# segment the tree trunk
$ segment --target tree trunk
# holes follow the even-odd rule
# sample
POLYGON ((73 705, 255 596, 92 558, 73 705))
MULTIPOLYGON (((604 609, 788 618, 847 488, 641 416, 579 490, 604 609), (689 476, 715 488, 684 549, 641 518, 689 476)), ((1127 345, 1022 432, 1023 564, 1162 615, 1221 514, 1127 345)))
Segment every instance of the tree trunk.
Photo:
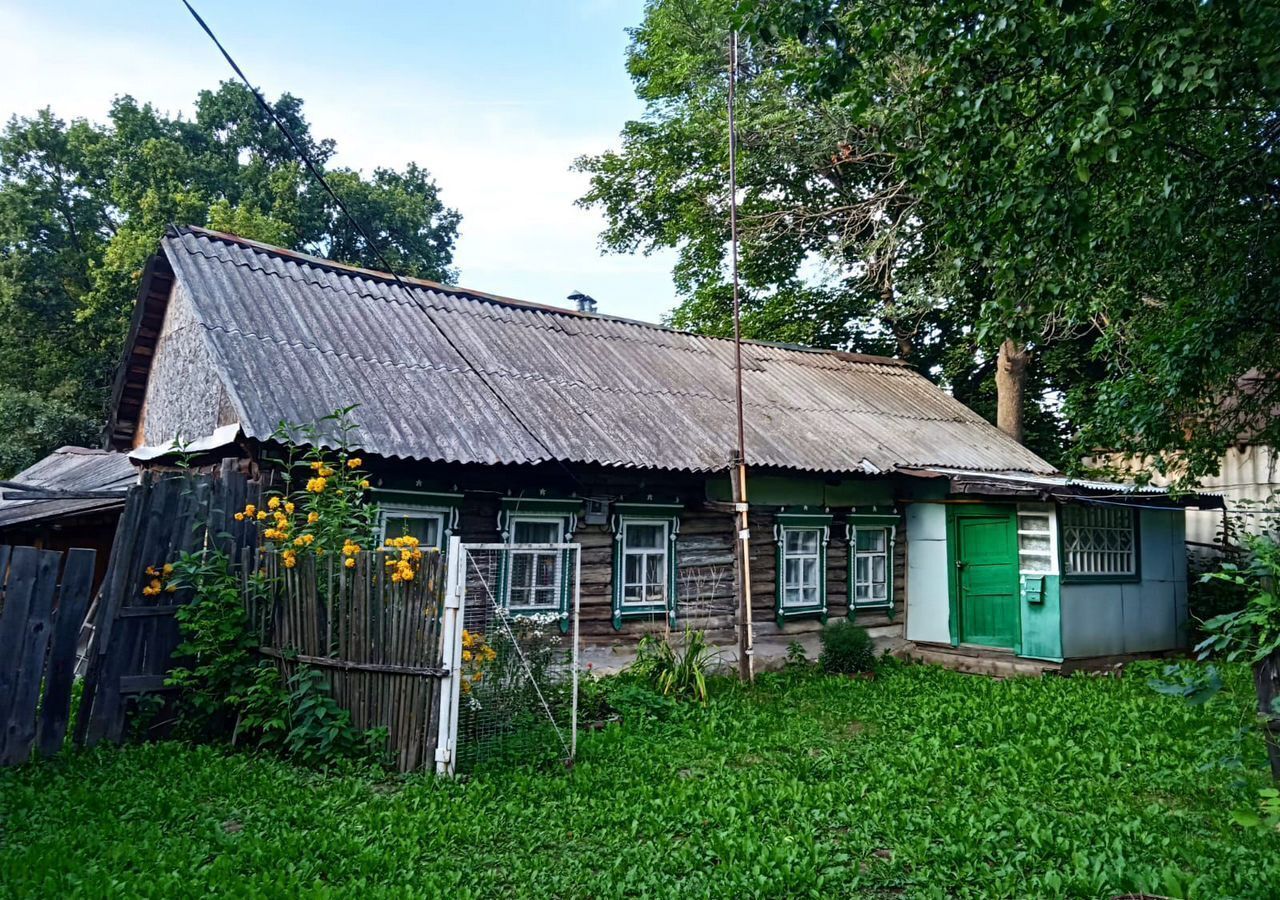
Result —
POLYGON ((1264 735, 1273 779, 1280 782, 1280 715, 1274 707, 1276 699, 1280 697, 1280 648, 1273 651, 1255 667, 1255 688, 1257 696, 1259 712, 1263 720, 1264 735))
POLYGON ((1030 355, 1025 346, 1011 339, 1005 339, 1000 346, 995 375, 997 394, 997 426, 1019 443, 1024 442, 1024 397, 1026 377, 1026 370, 1030 355))

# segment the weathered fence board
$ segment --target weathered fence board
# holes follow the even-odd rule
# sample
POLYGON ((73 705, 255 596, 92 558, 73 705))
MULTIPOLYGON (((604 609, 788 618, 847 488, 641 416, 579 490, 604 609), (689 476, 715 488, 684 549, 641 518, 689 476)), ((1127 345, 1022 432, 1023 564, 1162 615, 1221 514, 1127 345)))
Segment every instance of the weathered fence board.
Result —
POLYGON ((42 756, 58 751, 66 732, 76 651, 76 638, 87 607, 95 555, 92 550, 71 550, 61 586, 58 581, 64 554, 30 547, 0 548, 0 656, 0 765, 18 765, 28 760, 38 739, 42 756))
MULTIPOLYGON (((211 544, 227 553, 235 564, 253 552, 257 532, 252 523, 235 522, 233 511, 260 496, 260 484, 243 473, 235 460, 225 460, 215 472, 201 474, 148 472, 129 493, 117 533, 95 623, 96 637, 85 681, 82 713, 76 722, 76 741, 88 746, 103 740, 119 742, 124 736, 131 696, 167 691, 164 681, 174 663, 173 654, 182 639, 174 613, 191 599, 181 591, 146 598, 141 591, 150 579, 145 569, 175 560, 182 554, 211 544)), ((159 736, 162 726, 155 727, 151 734, 159 736)))
POLYGON ((71 549, 67 555, 52 634, 37 736, 38 750, 41 756, 48 757, 58 752, 63 745, 69 723, 70 707, 77 655, 78 638, 90 601, 96 554, 93 550, 71 549))

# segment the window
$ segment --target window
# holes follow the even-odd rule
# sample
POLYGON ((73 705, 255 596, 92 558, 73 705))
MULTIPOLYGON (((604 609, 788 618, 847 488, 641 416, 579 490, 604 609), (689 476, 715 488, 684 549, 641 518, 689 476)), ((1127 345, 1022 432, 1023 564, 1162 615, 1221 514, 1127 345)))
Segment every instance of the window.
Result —
POLYGON ((815 616, 825 619, 827 613, 826 580, 827 547, 832 516, 821 512, 809 512, 809 506, 780 511, 776 516, 775 537, 777 548, 775 586, 775 612, 778 625, 782 627, 788 618, 815 616))
MULTIPOLYGON (((551 549, 511 549, 508 560, 509 572, 506 596, 508 608, 514 611, 559 611, 562 605, 563 551, 551 549)), ((566 523, 562 518, 540 518, 512 516, 509 521, 510 539, 513 544, 555 544, 565 542, 566 523)))
POLYGON ((665 607, 667 601, 668 583, 667 523, 659 521, 624 521, 622 544, 623 567, 622 602, 623 606, 639 604, 659 604, 665 607))
POLYGON ((439 509, 421 507, 394 505, 381 506, 380 543, 384 543, 388 539, 408 535, 418 538, 420 546, 424 548, 443 548, 446 529, 446 521, 450 511, 439 509))
POLYGON ((810 608, 819 604, 821 593, 821 528, 783 528, 783 609, 810 608))
POLYGON ((618 502, 613 504, 612 527, 614 532, 613 579, 613 626, 620 630, 626 618, 654 619, 664 617, 673 625, 676 611, 676 540, 679 530, 680 503, 642 502, 618 502))
POLYGON ((1051 507, 1025 507, 1018 510, 1018 540, 1020 573, 1030 575, 1053 574, 1056 570, 1056 554, 1054 536, 1054 515, 1051 507))
POLYGON ((862 605, 876 605, 889 603, 889 574, 891 570, 889 555, 889 529, 882 527, 858 527, 854 532, 854 603, 862 605))
POLYGON ((1067 505, 1062 508, 1062 533, 1064 573, 1069 576, 1091 577, 1099 580, 1130 579, 1138 576, 1136 526, 1134 511, 1128 508, 1067 505))

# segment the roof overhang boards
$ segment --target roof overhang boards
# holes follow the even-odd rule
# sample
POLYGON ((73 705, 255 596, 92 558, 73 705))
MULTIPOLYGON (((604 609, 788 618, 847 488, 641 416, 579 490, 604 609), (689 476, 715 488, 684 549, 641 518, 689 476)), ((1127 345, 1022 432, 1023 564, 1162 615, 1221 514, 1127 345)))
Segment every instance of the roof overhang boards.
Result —
POLYGON ((150 258, 144 271, 125 348, 125 355, 116 374, 113 386, 110 416, 107 427, 107 440, 113 449, 129 451, 133 446, 141 416, 149 374, 174 279, 173 270, 164 252, 160 251, 150 258))

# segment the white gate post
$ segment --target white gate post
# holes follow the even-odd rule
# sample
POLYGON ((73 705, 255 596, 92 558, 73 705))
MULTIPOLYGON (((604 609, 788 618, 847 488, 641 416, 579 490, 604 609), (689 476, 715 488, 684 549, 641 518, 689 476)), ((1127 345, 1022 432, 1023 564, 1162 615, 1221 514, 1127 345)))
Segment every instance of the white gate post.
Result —
POLYGON ((449 541, 442 627, 442 664, 446 671, 440 687, 440 711, 436 755, 436 772, 441 775, 453 775, 455 770, 461 675, 460 671, 465 578, 465 556, 460 537, 454 535, 449 541))

